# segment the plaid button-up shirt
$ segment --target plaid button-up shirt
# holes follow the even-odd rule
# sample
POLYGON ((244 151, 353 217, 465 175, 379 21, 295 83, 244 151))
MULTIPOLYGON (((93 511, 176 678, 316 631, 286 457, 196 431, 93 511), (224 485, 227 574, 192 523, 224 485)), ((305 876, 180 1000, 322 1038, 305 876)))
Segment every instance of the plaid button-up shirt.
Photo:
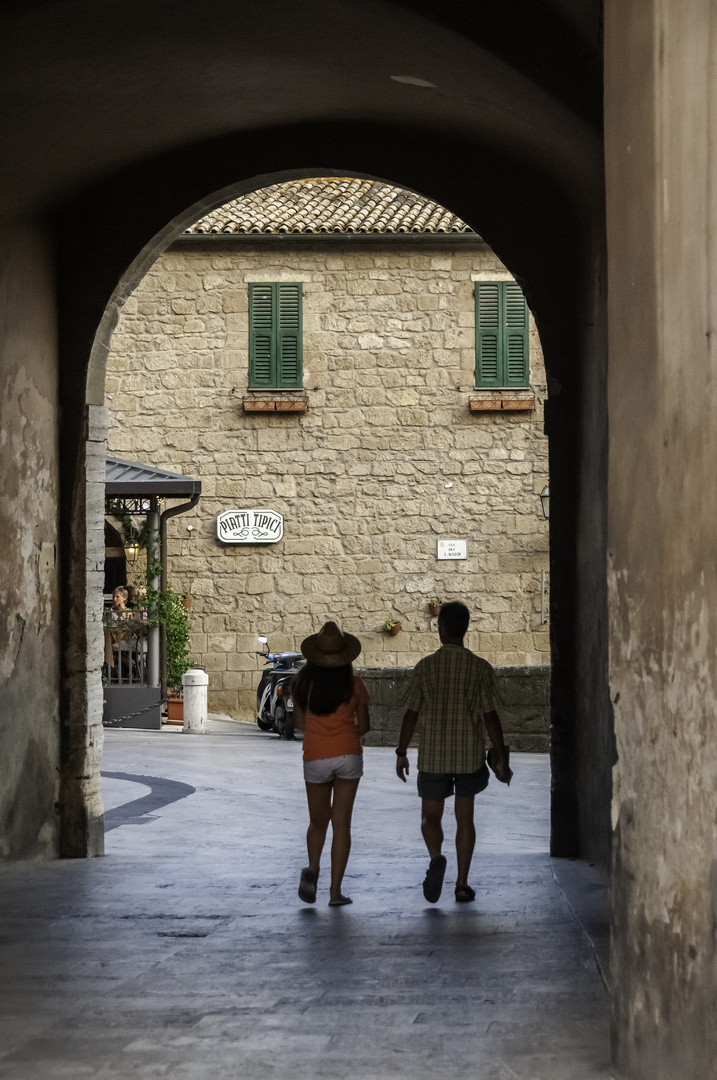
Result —
POLYGON ((429 773, 472 773, 481 768, 485 760, 485 737, 484 714, 497 710, 500 703, 493 670, 489 663, 462 646, 444 644, 437 652, 423 659, 415 666, 404 694, 404 706, 420 715, 418 770, 429 773))

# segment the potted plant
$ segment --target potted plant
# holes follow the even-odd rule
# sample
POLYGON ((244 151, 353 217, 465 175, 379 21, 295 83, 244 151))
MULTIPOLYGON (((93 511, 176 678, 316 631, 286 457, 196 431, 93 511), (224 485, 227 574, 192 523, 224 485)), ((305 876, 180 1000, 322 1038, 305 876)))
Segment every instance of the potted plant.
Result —
POLYGON ((183 724, 184 720, 183 709, 183 691, 180 690, 168 689, 167 694, 167 722, 171 724, 183 724))
POLYGON ((431 597, 428 601, 429 614, 433 617, 439 616, 441 607, 444 602, 442 598, 436 597, 431 597))
POLYGON ((168 718, 169 722, 183 722, 183 697, 182 676, 191 666, 189 651, 189 617, 184 594, 175 592, 169 582, 165 591, 153 588, 152 582, 161 576, 162 568, 159 563, 151 563, 147 569, 147 606, 149 614, 149 625, 164 627, 168 718))
POLYGON ((393 636, 397 635, 400 631, 402 627, 401 622, 392 618, 388 618, 384 623, 382 628, 388 635, 393 636))
POLYGON ((183 721, 183 698, 182 677, 191 665, 189 654, 189 625, 188 612, 184 597, 175 591, 168 585, 167 590, 159 595, 158 608, 158 616, 165 629, 168 697, 168 720, 183 721))

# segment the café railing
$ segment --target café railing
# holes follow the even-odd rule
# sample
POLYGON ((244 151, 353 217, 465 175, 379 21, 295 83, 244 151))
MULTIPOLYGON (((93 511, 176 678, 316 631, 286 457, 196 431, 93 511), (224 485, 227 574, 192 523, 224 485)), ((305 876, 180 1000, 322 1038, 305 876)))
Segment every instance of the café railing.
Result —
POLYGON ((139 612, 106 613, 103 619, 105 642, 105 661, 103 669, 103 680, 106 686, 136 687, 148 685, 147 652, 148 631, 147 612, 139 612))

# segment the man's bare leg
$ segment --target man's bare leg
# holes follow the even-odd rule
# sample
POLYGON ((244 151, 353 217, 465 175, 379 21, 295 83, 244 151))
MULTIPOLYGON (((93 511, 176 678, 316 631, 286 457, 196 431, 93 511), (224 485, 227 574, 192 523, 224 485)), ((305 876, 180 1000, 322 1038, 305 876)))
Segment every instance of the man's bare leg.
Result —
POLYGON ((423 883, 423 893, 426 900, 430 903, 436 903, 440 897, 446 868, 446 858, 440 853, 444 836, 441 822, 444 809, 444 799, 435 800, 422 798, 422 832, 430 857, 430 864, 423 883))
POLYGON ((455 797, 455 814, 457 826, 456 837, 457 865, 458 870, 457 875, 456 887, 468 885, 468 876, 475 846, 476 836, 474 821, 474 795, 468 796, 455 797))
POLYGON ((422 798, 422 816, 421 829, 431 859, 441 854, 442 845, 444 837, 441 821, 443 816, 445 800, 441 799, 437 800, 422 798))

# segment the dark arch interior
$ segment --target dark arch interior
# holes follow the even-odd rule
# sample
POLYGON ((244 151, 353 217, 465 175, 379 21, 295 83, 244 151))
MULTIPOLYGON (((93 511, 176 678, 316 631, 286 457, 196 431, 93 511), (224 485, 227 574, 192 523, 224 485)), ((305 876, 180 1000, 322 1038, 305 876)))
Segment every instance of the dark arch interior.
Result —
MULTIPOLYGON (((538 325, 551 389, 546 427, 550 438, 551 533, 552 759, 552 850, 557 855, 586 855, 608 865, 612 729, 607 690, 604 479, 605 465, 603 214, 599 181, 591 188, 558 179, 488 144, 418 127, 347 122, 298 124, 207 140, 150 157, 84 190, 54 210, 53 221, 59 259, 61 379, 63 414, 63 529, 72 531, 71 503, 84 481, 77 444, 86 402, 100 404, 101 388, 88 368, 98 333, 101 352, 112 329, 111 297, 131 288, 161 251, 193 219, 235 194, 298 175, 361 175, 409 187, 445 205, 477 230, 521 283, 538 325)), ((73 619, 70 595, 63 606, 67 624, 73 619)))

